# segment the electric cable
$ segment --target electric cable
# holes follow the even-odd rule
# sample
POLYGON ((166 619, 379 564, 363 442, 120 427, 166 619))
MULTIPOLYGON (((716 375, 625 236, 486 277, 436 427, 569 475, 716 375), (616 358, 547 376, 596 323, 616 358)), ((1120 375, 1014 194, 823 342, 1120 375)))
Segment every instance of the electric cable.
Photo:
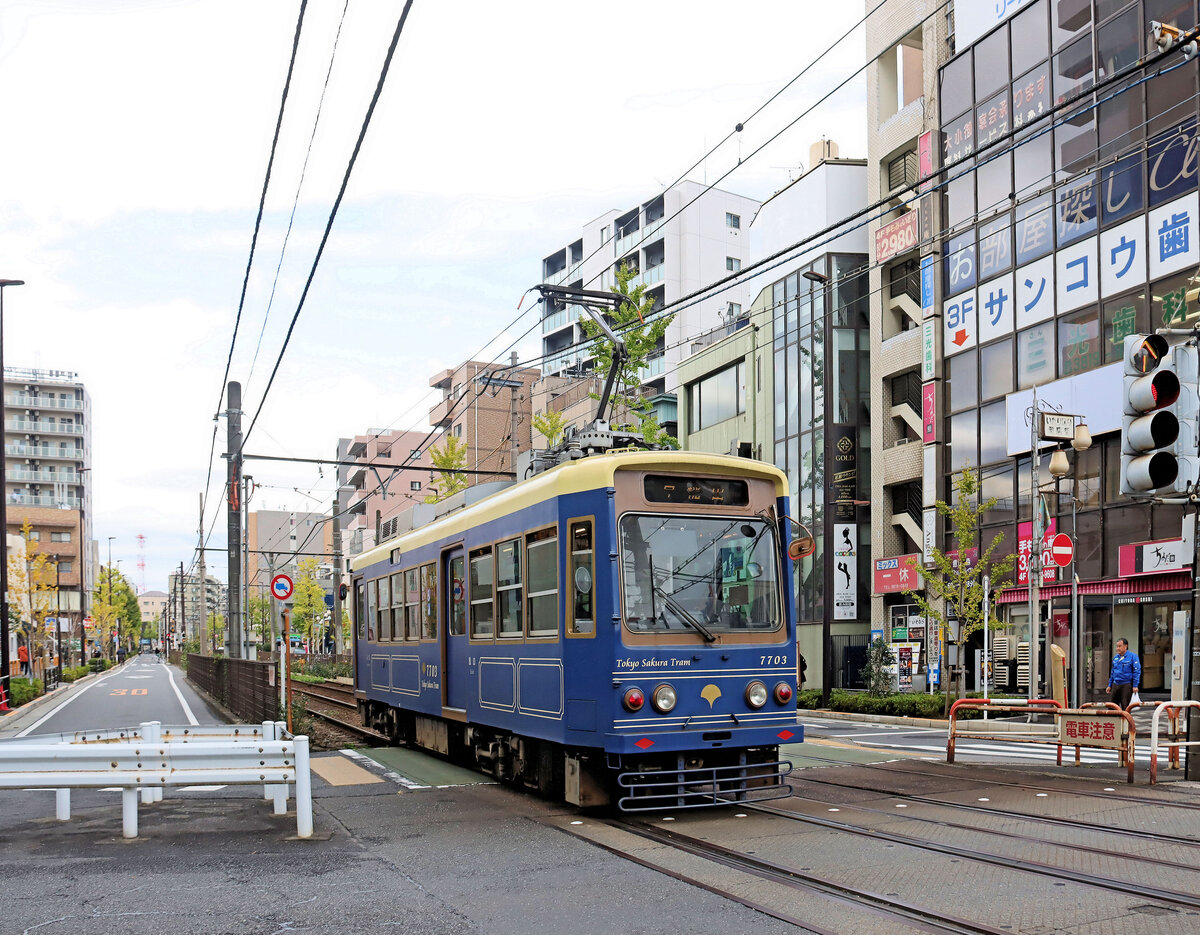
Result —
POLYGON ((307 279, 266 386, 260 398, 259 404, 247 430, 243 433, 240 454, 253 431, 266 402, 309 292, 359 154, 389 71, 400 38, 414 0, 406 0, 388 49, 377 83, 344 174, 339 190, 330 212, 307 279))

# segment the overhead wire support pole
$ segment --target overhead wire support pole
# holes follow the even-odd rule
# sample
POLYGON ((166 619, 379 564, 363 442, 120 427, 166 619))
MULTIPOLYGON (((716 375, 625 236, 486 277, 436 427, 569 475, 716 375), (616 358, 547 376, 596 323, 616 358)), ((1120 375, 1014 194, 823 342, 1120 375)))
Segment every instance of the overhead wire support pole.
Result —
POLYGON ((226 633, 226 655, 230 658, 241 658, 243 654, 243 642, 241 622, 241 554, 242 540, 240 496, 242 490, 241 477, 242 472, 241 391, 240 383, 232 381, 228 384, 227 409, 226 413, 227 421, 227 538, 228 548, 227 571, 228 577, 226 633))

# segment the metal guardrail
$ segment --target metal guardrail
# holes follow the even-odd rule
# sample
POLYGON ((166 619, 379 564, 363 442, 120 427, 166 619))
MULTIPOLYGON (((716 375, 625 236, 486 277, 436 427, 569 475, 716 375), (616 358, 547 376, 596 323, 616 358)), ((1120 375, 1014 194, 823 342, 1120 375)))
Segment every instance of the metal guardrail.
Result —
MULTIPOLYGON (((1186 708, 1200 708, 1200 701, 1188 700, 1171 701, 1156 703, 1151 726, 1150 761, 1150 783, 1156 785, 1160 719, 1162 714, 1166 710, 1171 724, 1169 737, 1174 738, 1180 736, 1179 723, 1179 716, 1186 708)), ((1163 744, 1168 750, 1169 768, 1180 769, 1179 748, 1200 745, 1198 741, 1183 741, 1172 739, 1163 744)))
POLYGON ((91 739, 53 743, 21 741, 0 743, 0 788, 55 789, 57 821, 69 821, 71 788, 121 788, 123 837, 138 837, 138 794, 145 804, 161 801, 165 786, 263 784, 264 798, 273 802, 275 814, 285 814, 289 783, 295 782, 297 837, 308 838, 313 834, 309 741, 306 736, 287 738, 280 722, 224 728, 165 728, 158 722, 144 722, 135 729, 79 732, 91 739))
POLYGON ((1081 747, 1114 749, 1119 753, 1119 763, 1128 769, 1127 782, 1133 783, 1136 726, 1131 715, 1112 702, 1105 702, 1074 709, 1066 709, 1055 699, 1004 700, 1001 704, 988 699, 959 699, 951 707, 947 739, 947 763, 954 763, 956 740, 961 738, 982 739, 1006 742, 1047 743, 1057 746, 1057 765, 1062 766, 1062 747, 1075 746, 1075 765, 1080 765, 1081 747), (989 729, 962 729, 958 727, 958 713, 963 710, 1002 711, 1017 713, 1047 713, 1053 716, 1053 724, 1029 724, 1025 730, 999 730, 994 722, 983 722, 991 725, 989 729), (1124 730, 1118 731, 1114 725, 1104 725, 1104 731, 1097 734, 1075 728, 1090 726, 1097 718, 1122 719, 1124 730))

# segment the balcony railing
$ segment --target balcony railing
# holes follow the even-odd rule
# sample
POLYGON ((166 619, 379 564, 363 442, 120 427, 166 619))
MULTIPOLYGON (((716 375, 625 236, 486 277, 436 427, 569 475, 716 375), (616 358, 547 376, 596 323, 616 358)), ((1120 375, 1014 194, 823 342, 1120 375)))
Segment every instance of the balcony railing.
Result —
POLYGON ((61 422, 50 422, 43 420, 34 421, 22 419, 5 420, 5 428, 9 431, 26 432, 36 434, 60 434, 83 435, 83 426, 75 423, 61 422))
POLYGON ((61 498, 47 495, 31 496, 33 495, 13 494, 8 495, 8 504, 15 506, 27 506, 50 507, 69 509, 79 509, 81 500, 77 497, 66 496, 61 498))
POLYGON ((571 305, 544 318, 542 322, 542 327, 543 333, 548 333, 580 319, 581 313, 579 306, 571 305))
POLYGON ((6 406, 33 409, 59 409, 77 411, 82 411, 84 407, 82 400, 72 398, 64 399, 48 396, 30 396, 22 394, 12 394, 4 396, 6 406))
POLYGON ((58 445, 22 443, 5 444, 5 454, 28 458, 56 458, 72 460, 80 460, 83 456, 83 450, 79 448, 62 448, 58 445))
POLYGON ((621 257, 635 245, 652 236, 665 222, 665 218, 660 218, 644 225, 638 229, 614 241, 614 256, 621 257))
POLYGON ((639 278, 642 283, 646 285, 652 285, 663 280, 665 263, 661 263, 656 266, 647 269, 639 278))
POLYGON ((665 353, 661 353, 648 357, 646 366, 641 370, 640 377, 643 381, 652 379, 662 374, 665 368, 665 353))
POLYGON ((35 471, 20 467, 7 467, 6 476, 9 481, 21 481, 39 483, 55 483, 78 484, 82 482, 82 475, 77 472, 56 472, 40 470, 35 471))

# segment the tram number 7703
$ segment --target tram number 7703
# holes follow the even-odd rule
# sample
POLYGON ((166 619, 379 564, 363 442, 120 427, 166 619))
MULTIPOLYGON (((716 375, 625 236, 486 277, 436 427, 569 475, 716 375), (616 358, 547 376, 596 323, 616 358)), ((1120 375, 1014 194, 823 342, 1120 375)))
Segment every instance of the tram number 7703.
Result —
POLYGON ((789 661, 787 655, 760 655, 760 665, 787 665, 789 661))

